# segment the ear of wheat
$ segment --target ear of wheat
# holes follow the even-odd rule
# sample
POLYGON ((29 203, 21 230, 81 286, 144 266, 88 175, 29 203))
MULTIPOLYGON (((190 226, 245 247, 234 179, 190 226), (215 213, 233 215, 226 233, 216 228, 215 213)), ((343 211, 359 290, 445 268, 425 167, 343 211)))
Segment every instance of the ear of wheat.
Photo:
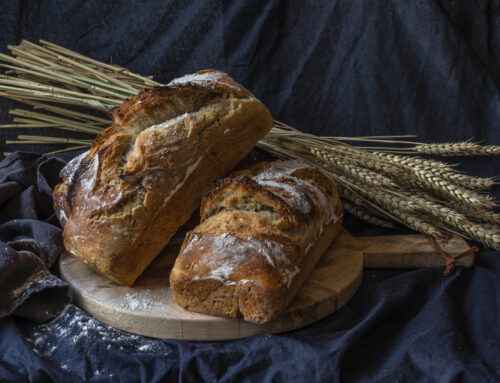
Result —
MULTIPOLYGON (((336 181, 347 211, 372 224, 389 227, 399 224, 433 237, 445 237, 451 232, 500 250, 500 214, 495 211, 497 206, 493 199, 481 190, 493 187, 497 178, 480 178, 459 173, 446 163, 414 155, 428 154, 440 156, 479 156, 500 154, 500 146, 483 146, 469 142, 430 144, 408 141, 412 136, 330 137, 320 137, 300 131, 276 120, 272 131, 258 143, 258 147, 282 158, 295 158, 315 166, 332 176, 336 181), (349 142, 364 143, 353 147, 349 142)), ((19 135, 16 140, 7 140, 7 144, 37 143, 46 145, 57 144, 68 145, 62 151, 87 148, 91 145, 94 137, 113 122, 108 111, 143 89, 161 84, 149 77, 138 75, 118 66, 100 62, 46 41, 39 44, 24 41, 18 46, 9 46, 12 56, 0 54, 1 65, 7 69, 0 77, 0 95, 27 104, 29 109, 16 108, 10 111, 14 123, 0 126, 4 129, 14 128, 54 128, 54 132, 65 130, 81 133, 84 138, 71 138, 37 135, 19 135)))

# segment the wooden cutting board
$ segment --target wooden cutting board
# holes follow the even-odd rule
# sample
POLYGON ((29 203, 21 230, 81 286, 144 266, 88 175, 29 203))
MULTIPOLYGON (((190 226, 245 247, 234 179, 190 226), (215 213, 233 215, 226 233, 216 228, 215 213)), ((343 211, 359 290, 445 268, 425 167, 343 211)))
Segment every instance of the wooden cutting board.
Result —
MULTIPOLYGON (((189 340, 224 340, 241 338, 263 333, 278 333, 293 330, 308 325, 333 313, 345 304, 356 292, 361 282, 363 267, 376 268, 412 268, 444 266, 445 260, 431 248, 426 237, 421 235, 376 236, 372 237, 353 237, 343 229, 322 257, 318 264, 302 287, 286 312, 273 322, 262 325, 253 324, 242 320, 216 317, 188 311, 174 304, 168 281, 170 271, 183 239, 182 234, 175 238, 138 280, 132 288, 122 286, 108 279, 66 252, 60 259, 60 273, 69 284, 77 304, 100 321, 125 331, 157 338, 173 338, 189 340)), ((465 241, 454 236, 446 243, 438 243, 451 257, 470 248, 465 241)), ((471 267, 474 262, 474 254, 457 260, 457 265, 471 267)))

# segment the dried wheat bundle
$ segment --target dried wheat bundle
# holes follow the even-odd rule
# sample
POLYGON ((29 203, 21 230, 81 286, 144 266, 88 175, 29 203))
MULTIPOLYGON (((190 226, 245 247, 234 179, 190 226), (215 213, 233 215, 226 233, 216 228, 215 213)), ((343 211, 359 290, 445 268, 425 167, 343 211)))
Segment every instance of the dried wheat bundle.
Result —
MULTIPOLYGON (((276 120, 273 130, 258 143, 258 147, 282 158, 295 158, 306 162, 328 173, 336 180, 346 210, 361 219, 378 226, 391 227, 400 224, 435 238, 444 238, 452 232, 500 250, 500 214, 495 211, 497 204, 483 190, 494 186, 495 178, 481 178, 459 173, 445 162, 427 159, 414 155, 461 156, 500 155, 500 146, 483 146, 470 142, 431 144, 406 141, 411 136, 321 137, 304 133, 276 120), (349 145, 348 142, 363 142, 368 146, 349 145)), ((0 59, 7 70, 0 78, 0 95, 22 102, 32 108, 11 110, 14 123, 4 125, 0 128, 51 128, 81 133, 85 138, 80 139, 38 135, 19 135, 16 140, 9 140, 7 144, 17 143, 68 144, 67 150, 82 149, 90 146, 95 136, 112 123, 108 111, 142 89, 160 84, 151 78, 132 73, 121 67, 100 62, 46 41, 35 44, 24 41, 18 46, 9 46, 12 56, 0 54, 0 59)))

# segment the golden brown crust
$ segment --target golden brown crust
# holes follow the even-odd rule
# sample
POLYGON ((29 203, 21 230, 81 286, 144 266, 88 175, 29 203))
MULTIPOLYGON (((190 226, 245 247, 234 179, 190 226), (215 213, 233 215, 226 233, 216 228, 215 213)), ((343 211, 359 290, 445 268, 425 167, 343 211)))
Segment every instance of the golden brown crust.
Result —
POLYGON ((216 211, 220 211, 221 206, 226 209, 235 208, 241 209, 242 201, 252 195, 252 198, 260 200, 259 210, 263 210, 274 211, 282 217, 286 218, 291 223, 300 220, 301 216, 299 212, 293 209, 277 195, 268 190, 247 176, 236 176, 236 177, 220 179, 215 181, 209 188, 205 189, 200 209, 200 215, 203 222, 216 211))
POLYGON ((272 290, 264 288, 263 286, 248 279, 241 279, 234 283, 212 278, 176 278, 171 282, 176 303, 187 309, 208 314, 233 318, 239 318, 256 323, 265 323, 277 318, 289 305, 317 263, 332 241, 337 235, 341 228, 340 222, 332 222, 325 227, 322 233, 308 252, 308 259, 303 261, 301 265, 302 269, 287 290, 272 290))
POLYGON ((115 124, 98 136, 88 154, 69 164, 62 174, 63 182, 54 190, 54 205, 62 224, 65 225, 63 237, 66 249, 85 261, 94 265, 108 276, 122 284, 131 285, 179 228, 199 205, 203 189, 215 179, 226 175, 272 127, 272 118, 267 108, 252 95, 223 72, 207 70, 175 80, 166 86, 145 90, 127 101, 114 112, 115 124))
POLYGON ((248 169, 234 173, 228 178, 214 182, 204 193, 201 209, 201 223, 186 237, 170 277, 172 292, 177 303, 188 309, 218 315, 237 317, 260 323, 276 318, 291 300, 328 245, 340 229, 342 214, 342 209, 334 181, 318 170, 293 161, 278 163, 260 163, 248 169))
POLYGON ((175 79, 167 85, 150 88, 143 90, 136 95, 127 100, 121 105, 113 110, 113 117, 116 123, 124 124, 129 121, 134 114, 138 112, 148 111, 157 106, 164 104, 170 95, 182 93, 188 94, 195 93, 196 97, 214 95, 231 94, 240 98, 248 98, 254 96, 242 86, 236 82, 226 74, 217 70, 208 69, 199 71, 195 74, 185 76, 180 79, 175 79))

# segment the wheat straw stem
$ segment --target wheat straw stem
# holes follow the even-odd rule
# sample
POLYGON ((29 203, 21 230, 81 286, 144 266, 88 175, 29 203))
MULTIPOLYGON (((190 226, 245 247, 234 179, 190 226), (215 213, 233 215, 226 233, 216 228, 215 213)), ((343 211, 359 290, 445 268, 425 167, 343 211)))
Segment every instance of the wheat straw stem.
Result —
MULTIPOLYGON (((68 49, 47 41, 43 40, 38 40, 50 49, 61 53, 70 56, 74 57, 94 65, 98 67, 105 68, 113 72, 117 72, 121 73, 125 75, 141 81, 144 83, 144 87, 161 85, 161 83, 155 81, 151 78, 134 73, 130 72, 126 69, 116 65, 106 64, 75 52, 68 49)), ((36 46, 35 44, 31 43, 31 44, 36 46)))
POLYGON ((47 154, 51 155, 52 154, 56 154, 64 152, 72 151, 77 150, 86 149, 90 146, 88 145, 80 145, 78 146, 74 146, 67 148, 59 150, 48 152, 47 154))
POLYGON ((97 70, 86 64, 82 63, 78 61, 73 58, 62 55, 57 55, 57 59, 63 61, 68 64, 79 68, 96 76, 96 77, 115 84, 122 87, 126 89, 134 90, 136 89, 127 83, 117 79, 116 77, 111 76, 103 71, 97 70))
POLYGON ((388 228, 396 228, 396 226, 390 222, 377 217, 371 214, 366 210, 354 205, 347 200, 343 200, 343 206, 346 211, 358 218, 364 221, 373 225, 388 228))
POLYGON ((365 210, 372 215, 384 220, 392 220, 400 223, 404 226, 404 222, 400 222, 396 217, 392 216, 378 206, 372 203, 372 202, 361 196, 356 192, 349 188, 349 186, 344 184, 342 180, 339 180, 337 176, 332 175, 337 182, 337 187, 342 198, 349 201, 356 206, 361 209, 365 210))
MULTIPOLYGON (((382 206, 384 213, 388 214, 388 212, 393 219, 415 230, 435 238, 443 238, 446 236, 444 231, 432 224, 425 221, 416 215, 417 211, 419 210, 425 210, 419 205, 414 212, 414 203, 410 201, 405 202, 404 198, 399 200, 397 196, 386 195, 387 193, 383 191, 373 192, 368 192, 362 189, 358 189, 357 191, 366 201, 371 199, 382 206)), ((354 186, 342 176, 337 176, 337 181, 345 182, 354 186)), ((377 207, 377 205, 372 202, 372 206, 377 207)), ((342 186, 341 185, 340 190, 344 191, 342 186)))
POLYGON ((26 60, 24 52, 33 51, 37 57, 45 57, 45 59, 53 63, 50 69, 56 69, 61 72, 64 71, 67 75, 72 75, 83 72, 87 74, 84 78, 85 81, 89 81, 93 83, 98 83, 104 86, 127 93, 134 92, 134 89, 130 89, 129 86, 136 87, 141 89, 149 85, 145 84, 150 81, 150 85, 159 85, 155 81, 136 74, 131 74, 123 68, 113 65, 106 64, 95 60, 54 44, 40 40, 45 46, 38 45, 25 40, 24 39, 18 47, 15 47, 17 54, 21 56, 26 60), (83 68, 75 68, 71 63, 63 62, 58 58, 61 54, 68 57, 73 60, 79 60, 87 63, 94 69, 99 69, 100 72, 111 72, 115 78, 122 73, 128 73, 131 75, 125 77, 127 81, 126 87, 118 86, 105 81, 98 80, 93 73, 94 78, 89 78, 87 67, 83 68), (137 84, 137 79, 141 79, 142 83, 137 84))
POLYGON ((63 116, 67 116, 76 119, 80 120, 82 122, 91 124, 93 123, 97 124, 101 124, 105 126, 109 126, 113 123, 112 119, 108 118, 103 118, 84 113, 77 112, 70 109, 55 106, 43 103, 26 100, 14 99, 14 100, 25 103, 34 107, 35 110, 38 109, 46 110, 63 116))
POLYGON ((104 103, 99 100, 75 97, 57 93, 53 93, 49 91, 42 91, 30 89, 22 89, 15 87, 4 86, 0 85, 0 89, 4 91, 0 91, 0 95, 9 98, 17 98, 41 101, 47 101, 65 104, 70 104, 95 109, 106 112, 111 108, 116 106, 118 102, 111 102, 104 103))
POLYGON ((68 127, 72 129, 83 133, 87 133, 95 135, 100 133, 102 130, 102 128, 87 124, 77 121, 64 118, 56 117, 52 116, 24 110, 20 109, 14 109, 9 111, 9 114, 17 116, 27 117, 31 117, 41 121, 68 127))
MULTIPOLYGON (((32 99, 61 102, 70 103, 94 107, 101 110, 105 110, 110 106, 114 106, 120 104, 122 100, 129 97, 148 85, 158 85, 156 81, 137 75, 127 77, 122 73, 130 73, 123 68, 100 63, 103 65, 95 65, 98 61, 86 58, 94 64, 94 68, 75 61, 73 57, 63 57, 60 53, 52 52, 50 48, 41 47, 28 42, 23 42, 20 47, 10 47, 12 52, 17 55, 17 59, 6 55, 0 55, 6 61, 10 62, 23 67, 16 67, 10 66, 19 76, 12 85, 24 84, 29 89, 20 90, 8 88, 10 76, 4 77, 3 95, 8 97, 23 96, 22 92, 32 94, 28 97, 32 99), (111 78, 103 72, 103 68, 109 68, 112 74, 111 78), (32 88, 46 90, 46 93, 34 92, 32 88), (36 54, 26 53, 26 46, 33 50, 36 54), (67 95, 77 95, 82 99, 78 100, 67 95), (108 96, 94 101, 95 96, 108 96), (124 77, 126 81, 120 81, 117 77, 124 77), (138 80, 142 80, 143 84, 136 84, 138 80), (66 97, 62 97, 61 93, 66 93, 66 97), (113 99, 110 95, 120 99, 113 99), (136 89, 130 84, 134 83, 136 89), (36 80, 30 82, 30 78, 36 80), (51 81, 53 86, 48 85, 51 81)), ((73 53, 81 59, 86 57, 73 53)), ((72 51, 62 49, 67 53, 72 51)))
MULTIPOLYGON (((19 78, 26 78, 26 76, 22 76, 21 73, 31 74, 35 77, 40 77, 50 79, 55 76, 54 80, 63 84, 78 87, 82 87, 87 89, 92 93, 103 93, 123 99, 125 99, 137 93, 137 91, 126 90, 124 89, 115 87, 102 81, 92 80, 83 78, 77 75, 63 75, 61 71, 57 72, 43 69, 44 68, 37 68, 37 71, 5 64, 0 64, 0 66, 13 70, 18 74, 19 78), (118 89, 122 91, 121 93, 117 93, 115 90, 105 89, 107 88, 118 89), (89 85, 89 83, 99 84, 101 86, 89 85)), ((9 78, 9 76, 0 76, 3 78, 9 78)), ((5 57, 0 57, 0 58, 5 59, 5 57)))
POLYGON ((6 84, 0 86, 0 89, 9 90, 16 90, 22 88, 33 92, 38 91, 43 92, 49 94, 62 94, 72 96, 76 96, 83 99, 88 99, 100 101, 109 104, 121 104, 125 98, 121 99, 110 98, 91 94, 89 93, 83 93, 80 91, 73 91, 51 85, 45 85, 35 82, 27 80, 20 80, 0 79, 0 84, 6 84), (14 85, 14 88, 7 85, 14 85))
MULTIPOLYGON (((56 137, 37 136, 27 135, 19 135, 18 138, 22 141, 29 141, 32 143, 56 144, 73 144, 89 146, 91 145, 93 140, 77 139, 72 138, 56 137)), ((6 141, 7 144, 11 142, 6 141)))

